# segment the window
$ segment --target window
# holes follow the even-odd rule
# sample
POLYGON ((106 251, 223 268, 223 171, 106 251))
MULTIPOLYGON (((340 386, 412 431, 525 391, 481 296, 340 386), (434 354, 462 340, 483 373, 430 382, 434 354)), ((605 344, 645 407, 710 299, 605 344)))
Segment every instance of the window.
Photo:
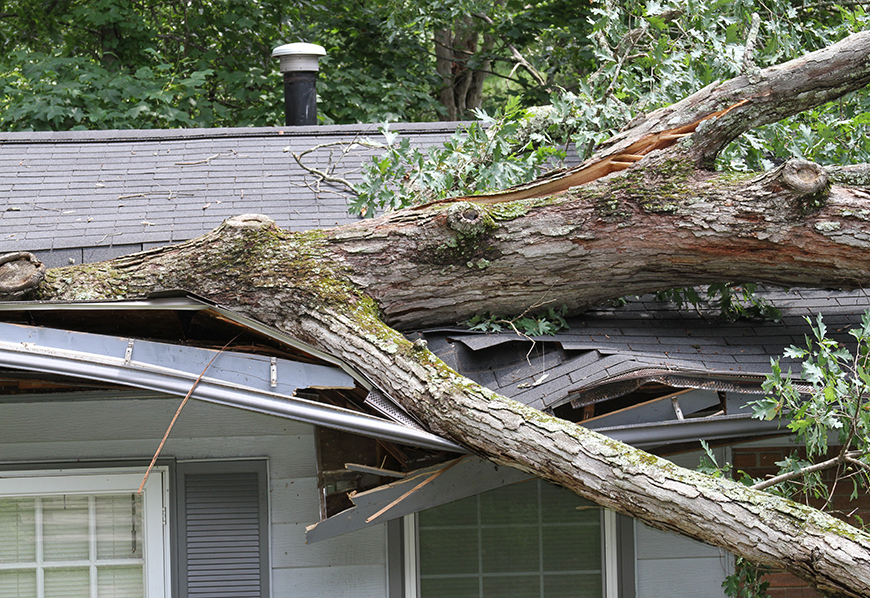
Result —
POLYGON ((145 469, 104 471, 71 469, 34 472, 0 472, 0 598, 161 598, 166 596, 166 558, 168 536, 165 532, 164 509, 165 470, 153 471, 142 494, 137 494, 145 469))
POLYGON ((420 598, 485 598, 507 596, 514 598, 600 598, 605 595, 605 577, 612 577, 604 565, 604 537, 614 534, 614 518, 595 505, 565 490, 537 480, 508 486, 421 512, 417 515, 418 589, 420 598))

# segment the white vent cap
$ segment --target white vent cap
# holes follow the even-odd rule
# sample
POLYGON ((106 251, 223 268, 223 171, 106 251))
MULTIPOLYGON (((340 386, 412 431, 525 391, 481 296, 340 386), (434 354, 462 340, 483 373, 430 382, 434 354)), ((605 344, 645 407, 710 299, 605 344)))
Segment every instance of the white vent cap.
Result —
POLYGON ((326 51, 323 47, 315 44, 305 43, 292 43, 276 47, 272 52, 272 57, 278 57, 280 61, 279 69, 282 73, 296 71, 302 71, 315 72, 319 71, 319 58, 326 55, 326 51))

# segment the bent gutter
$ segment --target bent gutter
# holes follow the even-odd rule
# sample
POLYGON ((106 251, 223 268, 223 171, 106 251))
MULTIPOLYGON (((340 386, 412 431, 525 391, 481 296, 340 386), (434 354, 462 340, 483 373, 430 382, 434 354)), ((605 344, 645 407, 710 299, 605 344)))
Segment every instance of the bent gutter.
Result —
POLYGON ((786 427, 786 422, 761 420, 755 419, 749 414, 733 414, 668 421, 595 428, 590 427, 592 430, 635 447, 640 448, 676 443, 727 438, 751 437, 772 434, 792 434, 786 427))
MULTIPOLYGON (((85 333, 0 323, 0 365, 16 369, 93 380, 185 397, 203 371, 199 365, 195 371, 179 370, 106 354, 107 349, 116 349, 119 342, 127 345, 129 339, 85 333), (94 348, 102 348, 103 352, 88 352, 70 348, 74 345, 80 346, 89 340, 94 348)), ((191 394, 191 398, 350 432, 429 449, 463 453, 468 452, 458 445, 428 432, 349 410, 296 397, 268 392, 203 376, 191 394)), ((174 345, 144 341, 134 341, 171 349, 174 345)))

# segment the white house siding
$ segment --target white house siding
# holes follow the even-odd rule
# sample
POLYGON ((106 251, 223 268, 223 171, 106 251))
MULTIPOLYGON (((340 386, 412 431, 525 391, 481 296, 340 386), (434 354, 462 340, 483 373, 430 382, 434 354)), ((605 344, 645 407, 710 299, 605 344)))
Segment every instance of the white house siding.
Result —
MULTIPOLYGON (((192 400, 184 408, 161 455, 181 460, 269 458, 272 586, 273 597, 353 596, 357 598, 383 598, 386 594, 386 533, 383 525, 355 532, 330 541, 309 545, 304 542, 304 527, 320 519, 316 477, 316 457, 313 426, 271 416, 192 400)), ((0 460, 4 463, 38 463, 84 460, 151 459, 181 399, 172 398, 20 402, 0 404, 0 460)))
MULTIPOLYGON (((635 520, 636 582, 637 598, 721 598, 725 595, 720 585, 732 569, 732 557, 723 550, 674 534, 653 529, 635 520)), ((701 453, 693 452, 667 457, 676 464, 691 469, 697 468, 701 453)), ((717 461, 724 462, 724 449, 717 449, 717 461)))

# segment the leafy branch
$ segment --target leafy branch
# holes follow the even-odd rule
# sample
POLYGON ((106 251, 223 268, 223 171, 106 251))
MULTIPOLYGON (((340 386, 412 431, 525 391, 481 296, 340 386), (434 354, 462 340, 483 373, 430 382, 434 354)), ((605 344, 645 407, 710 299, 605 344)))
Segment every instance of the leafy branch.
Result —
POLYGON ((553 335, 560 330, 569 329, 569 325, 565 318, 567 307, 563 305, 558 308, 549 307, 546 311, 533 315, 522 314, 511 318, 509 317, 493 315, 488 313, 475 315, 463 324, 473 331, 490 332, 501 332, 507 329, 511 329, 523 336, 531 337, 553 335))
POLYGON ((742 319, 749 319, 779 321, 782 316, 780 310, 762 296, 757 294, 757 285, 753 283, 715 283, 703 288, 690 287, 663 290, 656 293, 656 300, 673 302, 679 310, 691 306, 698 308, 706 304, 720 310, 721 317, 727 321, 734 321, 742 319))
POLYGON ((808 318, 813 335, 807 335, 805 348, 791 346, 784 353, 785 357, 801 359, 801 378, 812 386, 808 393, 797 388, 790 370, 784 374, 778 359, 771 361, 772 372, 762 384, 767 396, 752 403, 753 417, 766 420, 787 419, 787 427, 805 447, 807 458, 803 459, 793 455, 778 463, 780 470, 778 475, 768 480, 756 482, 755 487, 761 489, 769 488, 788 495, 802 494, 823 500, 825 509, 830 507, 835 489, 841 480, 850 480, 853 485, 852 498, 857 496, 859 488, 870 483, 870 346, 870 310, 864 313, 860 327, 848 331, 856 342, 854 353, 830 337, 820 314, 814 323, 808 318), (820 460, 829 454, 829 433, 835 433, 840 447, 835 457, 820 460), (826 485, 819 472, 836 469, 833 483, 826 485))

